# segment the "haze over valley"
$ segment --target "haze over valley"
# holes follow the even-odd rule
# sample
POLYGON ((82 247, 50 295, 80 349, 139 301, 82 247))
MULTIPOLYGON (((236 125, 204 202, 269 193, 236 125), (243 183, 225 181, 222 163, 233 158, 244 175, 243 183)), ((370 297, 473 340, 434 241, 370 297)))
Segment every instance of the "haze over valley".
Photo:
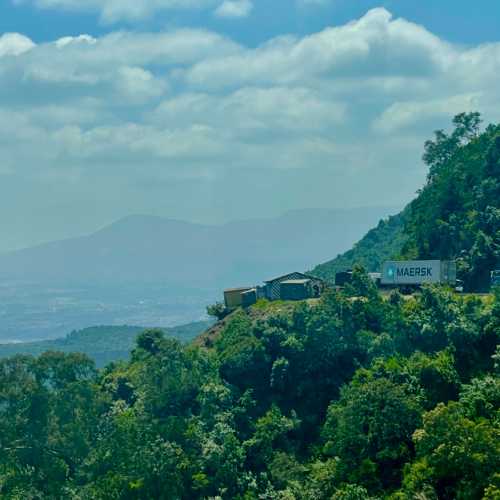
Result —
POLYGON ((55 338, 63 336, 73 330, 95 325, 172 326, 205 318, 205 306, 220 299, 223 287, 253 284, 292 270, 305 271, 347 250, 381 219, 398 211, 397 207, 371 207, 349 210, 321 209, 297 210, 276 218, 246 220, 220 225, 201 225, 152 216, 128 216, 90 235, 46 244, 0 255, 0 342, 9 342, 55 338))

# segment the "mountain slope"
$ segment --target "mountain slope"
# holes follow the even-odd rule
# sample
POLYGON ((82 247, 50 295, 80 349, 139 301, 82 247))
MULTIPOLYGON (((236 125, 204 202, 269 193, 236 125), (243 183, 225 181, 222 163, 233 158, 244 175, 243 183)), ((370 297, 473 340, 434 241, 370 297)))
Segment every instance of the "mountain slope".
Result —
POLYGON ((362 264, 370 271, 379 271, 382 261, 389 258, 453 259, 457 261, 458 277, 464 281, 466 289, 473 291, 488 290, 490 271, 500 268, 500 125, 489 125, 481 134, 479 130, 480 118, 479 113, 462 113, 453 119, 454 130, 448 134, 443 131, 437 131, 433 140, 426 141, 423 159, 429 167, 428 181, 416 198, 398 215, 381 222, 348 252, 313 269, 314 273, 329 279, 334 278, 336 270, 350 268, 356 263, 362 264))
POLYGON ((400 254, 407 240, 404 230, 405 211, 398 214, 381 220, 377 226, 369 231, 359 242, 354 245, 352 249, 323 264, 316 266, 311 272, 315 275, 332 282, 335 280, 335 274, 340 271, 350 269, 356 264, 361 264, 368 272, 378 272, 383 262, 400 254))

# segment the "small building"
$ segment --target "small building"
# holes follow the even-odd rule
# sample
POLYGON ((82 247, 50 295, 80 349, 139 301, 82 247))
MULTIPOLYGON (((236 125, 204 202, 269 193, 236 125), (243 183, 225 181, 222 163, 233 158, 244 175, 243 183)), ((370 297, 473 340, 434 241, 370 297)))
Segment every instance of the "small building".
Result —
POLYGON ((230 310, 243 306, 243 293, 254 290, 255 292, 255 287, 240 287, 236 288, 228 289, 224 291, 224 300, 226 308, 230 310))
POLYGON ((287 280, 280 283, 280 298, 283 300, 304 300, 311 297, 311 288, 310 290, 311 283, 311 279, 297 279, 295 280, 287 280))
POLYGON ((282 295, 282 283, 285 283, 283 290, 286 289, 291 290, 284 293, 295 294, 304 294, 304 290, 306 290, 308 295, 303 298, 319 297, 325 288, 325 282, 319 278, 298 272, 294 272, 273 279, 265 281, 265 297, 269 300, 277 300, 281 299, 288 300, 301 300, 299 299, 285 299, 282 295), (298 289, 304 289, 301 291, 298 289))
POLYGON ((252 288, 252 289, 245 291, 241 293, 242 301, 242 307, 246 308, 256 303, 258 298, 257 294, 257 290, 256 288, 252 288))

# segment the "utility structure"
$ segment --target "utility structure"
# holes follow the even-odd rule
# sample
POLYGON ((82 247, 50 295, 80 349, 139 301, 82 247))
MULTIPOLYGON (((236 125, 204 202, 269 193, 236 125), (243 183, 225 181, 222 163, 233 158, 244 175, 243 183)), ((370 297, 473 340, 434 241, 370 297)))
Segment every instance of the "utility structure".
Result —
POLYGON ((224 302, 227 309, 234 309, 243 305, 243 298, 246 293, 254 289, 253 287, 239 287, 237 288, 226 289, 224 292, 224 302))
POLYGON ((325 287, 325 283, 322 279, 306 274, 298 272, 293 272, 288 274, 284 275, 265 281, 264 291, 265 297, 269 300, 292 300, 294 299, 286 299, 281 295, 301 295, 303 296, 294 300, 301 300, 308 298, 320 297, 325 287))
POLYGON ((298 272, 293 272, 265 281, 263 286, 232 288, 224 291, 224 299, 225 305, 228 310, 232 310, 241 307, 248 307, 256 303, 259 299, 264 298, 271 301, 280 300, 302 300, 313 298, 320 297, 326 287, 326 283, 321 279, 311 275, 298 272))

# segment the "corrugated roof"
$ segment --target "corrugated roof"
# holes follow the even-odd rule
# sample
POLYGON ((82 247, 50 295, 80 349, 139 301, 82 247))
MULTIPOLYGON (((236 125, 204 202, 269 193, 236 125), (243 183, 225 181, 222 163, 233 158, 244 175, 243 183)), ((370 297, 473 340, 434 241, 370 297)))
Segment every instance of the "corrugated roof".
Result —
POLYGON ((276 281, 282 281, 288 277, 290 276, 297 275, 303 276, 304 279, 314 279, 322 281, 320 278, 316 278, 316 277, 299 272, 291 272, 293 273, 289 273, 282 276, 276 277, 276 278, 264 281, 264 283, 272 283, 276 281))
POLYGON ((241 287, 226 289, 225 288, 224 293, 229 292, 240 292, 252 290, 252 289, 256 287, 247 286, 249 287, 241 287))
POLYGON ((311 279, 309 278, 305 279, 295 279, 282 281, 281 284, 305 284, 311 282, 311 279))

